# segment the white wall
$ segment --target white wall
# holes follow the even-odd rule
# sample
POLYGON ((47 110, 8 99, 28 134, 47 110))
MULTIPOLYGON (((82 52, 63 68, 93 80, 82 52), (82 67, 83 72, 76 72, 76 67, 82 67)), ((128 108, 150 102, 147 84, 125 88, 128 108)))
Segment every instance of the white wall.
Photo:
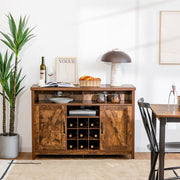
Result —
MULTIPOLYGON (((136 94, 136 100, 142 96, 151 103, 167 103, 168 94, 172 83, 176 84, 180 93, 180 83, 179 79, 180 75, 180 66, 168 65, 158 65, 159 49, 158 50, 159 31, 159 10, 180 10, 180 0, 84 0, 51 0, 53 1, 35 0, 28 1, 20 0, 7 0, 0 3, 0 30, 6 32, 8 28, 6 15, 10 12, 14 15, 16 19, 21 15, 30 15, 29 24, 36 27, 34 31, 36 38, 29 43, 25 47, 20 55, 23 72, 27 75, 24 84, 26 88, 23 93, 19 96, 16 120, 17 124, 16 130, 21 135, 21 151, 31 151, 31 104, 30 87, 39 80, 39 68, 41 56, 45 56, 46 66, 55 68, 55 57, 60 56, 76 56, 78 59, 78 78, 82 75, 88 74, 102 78, 102 83, 110 83, 110 66, 99 61, 102 54, 114 48, 118 48, 128 53, 132 59, 132 64, 123 64, 123 82, 133 84, 137 87, 136 94)), ((136 105, 135 140, 136 151, 146 151, 147 140, 144 129, 141 122, 139 112, 136 105)), ((177 125, 167 127, 169 139, 175 136, 178 138, 180 127, 177 125)), ((6 48, 2 42, 0 42, 0 51, 4 52, 6 48)), ((2 103, 2 98, 0 101, 2 103)))

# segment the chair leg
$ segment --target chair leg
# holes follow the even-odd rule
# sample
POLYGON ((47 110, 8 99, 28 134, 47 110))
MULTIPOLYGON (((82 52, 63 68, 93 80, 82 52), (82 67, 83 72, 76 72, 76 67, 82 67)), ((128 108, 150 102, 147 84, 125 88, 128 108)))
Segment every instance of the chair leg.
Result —
POLYGON ((158 171, 157 169, 156 180, 158 180, 158 171))
MULTIPOLYGON (((150 163, 151 169, 153 164, 155 153, 155 152, 151 150, 151 165, 150 163)), ((153 180, 155 176, 155 172, 152 177, 153 180)))
POLYGON ((152 162, 151 169, 149 174, 149 178, 147 179, 151 180, 154 180, 155 176, 154 177, 154 172, 157 160, 158 156, 158 153, 154 153, 154 157, 152 162))

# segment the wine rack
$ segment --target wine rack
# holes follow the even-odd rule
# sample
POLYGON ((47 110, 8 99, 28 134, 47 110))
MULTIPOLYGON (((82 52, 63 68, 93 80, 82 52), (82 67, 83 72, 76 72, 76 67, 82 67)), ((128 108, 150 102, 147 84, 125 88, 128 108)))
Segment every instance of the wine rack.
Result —
POLYGON ((67 117, 67 149, 70 150, 99 150, 100 146, 99 137, 99 130, 100 132, 99 126, 100 120, 99 118, 87 117, 85 118, 80 116, 76 118, 67 117), (70 126, 70 124, 73 124, 73 126, 70 126))

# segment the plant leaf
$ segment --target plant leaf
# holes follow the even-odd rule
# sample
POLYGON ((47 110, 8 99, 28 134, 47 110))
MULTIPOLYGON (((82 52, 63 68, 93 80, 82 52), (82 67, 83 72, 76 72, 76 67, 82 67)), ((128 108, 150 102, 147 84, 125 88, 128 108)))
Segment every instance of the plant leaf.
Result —
POLYGON ((22 27, 23 29, 22 22, 22 17, 20 15, 19 26, 18 27, 17 38, 18 44, 21 40, 22 36, 22 27))
POLYGON ((30 40, 34 37, 36 37, 32 34, 31 34, 34 28, 27 27, 28 19, 25 15, 24 18, 20 16, 18 26, 17 26, 13 17, 10 13, 7 17, 8 17, 10 33, 10 37, 9 35, 2 32, 1 33, 3 36, 5 38, 0 40, 5 44, 15 53, 16 57, 18 57, 18 55, 23 46, 30 40))
POLYGON ((6 34, 2 32, 0 32, 5 38, 9 43, 10 44, 13 49, 14 47, 14 46, 13 42, 10 37, 6 34))
POLYGON ((24 85, 23 87, 19 89, 16 93, 16 97, 25 87, 24 85))
POLYGON ((16 26, 15 21, 12 15, 10 13, 8 16, 9 22, 9 26, 12 36, 13 37, 15 41, 14 42, 16 41, 17 33, 17 32, 16 28, 17 30, 16 26))
MULTIPOLYGON (((8 102, 9 100, 7 96, 6 95, 5 98, 8 102)), ((1 94, 3 97, 3 93, 0 92, 0 96, 1 94)))
POLYGON ((15 52, 14 48, 6 41, 2 39, 0 40, 5 44, 14 52, 15 52))

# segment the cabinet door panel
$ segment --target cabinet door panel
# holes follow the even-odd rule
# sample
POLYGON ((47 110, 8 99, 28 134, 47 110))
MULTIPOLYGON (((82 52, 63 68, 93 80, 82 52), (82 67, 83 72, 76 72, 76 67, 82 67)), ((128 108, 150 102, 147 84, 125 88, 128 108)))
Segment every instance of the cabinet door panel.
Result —
POLYGON ((111 105, 113 106, 101 106, 100 118, 101 120, 101 130, 101 149, 104 150, 131 150, 132 146, 132 107, 130 106, 115 106, 111 105))
POLYGON ((65 125, 65 106, 59 105, 52 105, 54 106, 46 105, 39 105, 35 106, 35 123, 34 127, 36 128, 35 142, 35 146, 36 150, 59 150, 64 149, 66 148, 66 144, 65 125))

